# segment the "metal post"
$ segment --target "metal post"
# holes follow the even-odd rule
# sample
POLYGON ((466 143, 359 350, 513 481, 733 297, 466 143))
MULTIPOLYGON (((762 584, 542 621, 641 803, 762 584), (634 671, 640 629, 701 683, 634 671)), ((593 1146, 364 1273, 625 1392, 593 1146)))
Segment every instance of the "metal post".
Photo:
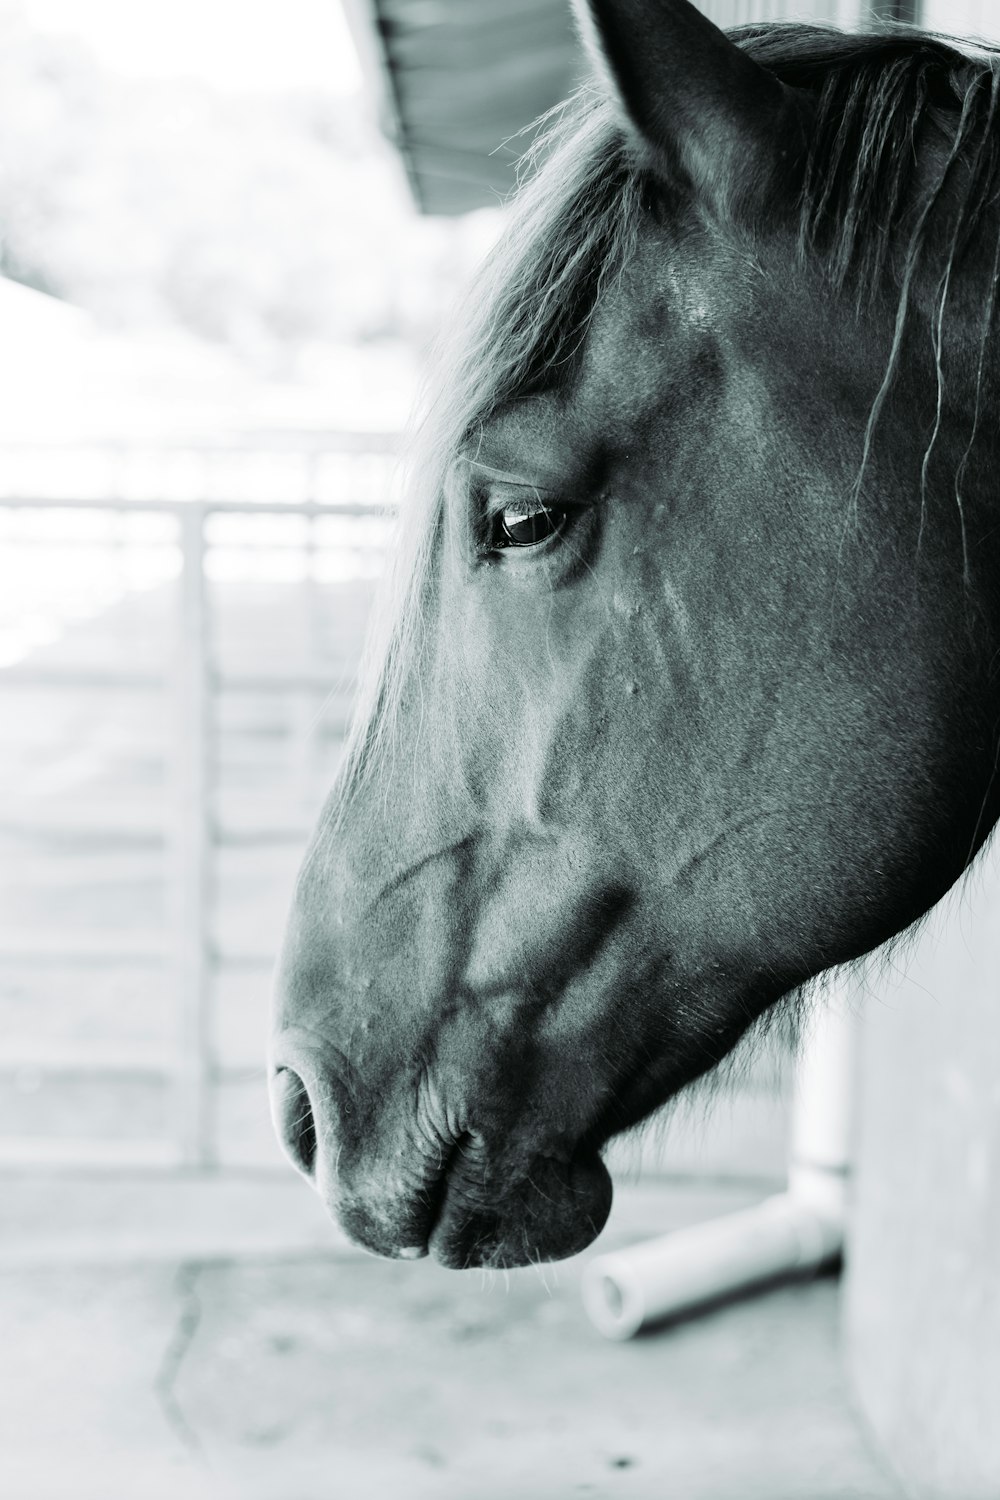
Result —
POLYGON ((870 15, 873 20, 919 25, 921 18, 921 0, 870 0, 870 15))
POLYGON ((177 1093, 178 1133, 185 1165, 205 1168, 212 1162, 211 1049, 209 1007, 212 820, 210 802, 211 677, 205 574, 205 506, 194 504, 182 508, 179 518, 182 560, 179 621, 175 666, 174 734, 175 796, 173 831, 176 928, 175 933, 179 1012, 177 1093))

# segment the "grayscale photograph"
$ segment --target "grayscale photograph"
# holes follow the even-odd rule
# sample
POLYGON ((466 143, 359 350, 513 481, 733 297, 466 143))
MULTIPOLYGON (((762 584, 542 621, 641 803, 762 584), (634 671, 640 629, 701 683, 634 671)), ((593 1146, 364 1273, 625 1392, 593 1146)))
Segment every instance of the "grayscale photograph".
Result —
POLYGON ((1000 594, 1000 4, 995 0, 0 0, 0 1500, 1000 1500, 1000 594))

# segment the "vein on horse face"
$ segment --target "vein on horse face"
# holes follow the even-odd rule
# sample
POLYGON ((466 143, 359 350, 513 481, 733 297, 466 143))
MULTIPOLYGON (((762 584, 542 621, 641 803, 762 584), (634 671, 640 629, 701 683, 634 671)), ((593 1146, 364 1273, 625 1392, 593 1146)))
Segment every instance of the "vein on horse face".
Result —
POLYGON ((771 819, 788 813, 791 809, 787 806, 778 806, 760 810, 741 818, 725 822, 710 839, 687 855, 669 881, 668 888, 677 886, 686 879, 692 876, 725 844, 735 836, 771 819))
POLYGON ((381 884, 361 909, 359 916, 362 921, 371 922, 387 899, 401 890, 429 866, 448 857, 461 855, 471 848, 475 835, 470 832, 442 847, 421 856, 381 884))

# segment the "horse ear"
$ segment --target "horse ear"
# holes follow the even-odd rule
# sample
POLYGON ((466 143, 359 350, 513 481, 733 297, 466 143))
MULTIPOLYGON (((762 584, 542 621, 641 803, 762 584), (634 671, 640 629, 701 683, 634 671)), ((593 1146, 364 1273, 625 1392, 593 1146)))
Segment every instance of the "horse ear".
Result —
POLYGON ((804 138, 802 113, 797 95, 745 53, 687 0, 573 0, 574 11, 588 52, 654 166, 675 180, 679 174, 723 209, 759 198, 790 158, 799 156, 804 138))

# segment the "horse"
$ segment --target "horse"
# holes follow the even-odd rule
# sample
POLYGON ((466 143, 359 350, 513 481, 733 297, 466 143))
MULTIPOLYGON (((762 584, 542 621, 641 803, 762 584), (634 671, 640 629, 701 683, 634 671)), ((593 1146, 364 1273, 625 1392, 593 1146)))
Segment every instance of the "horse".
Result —
POLYGON ((422 427, 394 570, 346 756, 298 877, 278 970, 270 1075, 276 1128, 289 1155, 356 1243, 390 1259, 431 1255, 446 1267, 508 1267, 576 1254, 601 1231, 612 1201, 603 1148, 717 1065, 756 1026, 794 1006, 830 970, 877 950, 914 925, 965 872, 1000 814, 1000 537, 995 316, 1000 265, 1000 57, 909 30, 855 36, 806 24, 753 25, 724 34, 685 0, 589 0, 575 9, 594 75, 549 121, 503 236, 454 321, 422 427))

